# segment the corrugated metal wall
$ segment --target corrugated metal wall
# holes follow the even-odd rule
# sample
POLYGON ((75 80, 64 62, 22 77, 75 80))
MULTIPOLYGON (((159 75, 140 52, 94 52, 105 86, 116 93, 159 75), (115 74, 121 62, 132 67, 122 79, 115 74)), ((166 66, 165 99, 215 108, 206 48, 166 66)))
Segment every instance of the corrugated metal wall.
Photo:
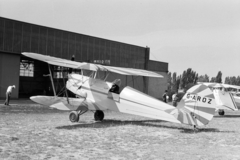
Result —
POLYGON ((164 76, 164 78, 149 78, 148 85, 148 94, 152 96, 157 98, 162 99, 162 96, 164 92, 167 88, 167 79, 168 73, 168 63, 155 61, 149 60, 148 65, 148 69, 154 71, 155 71, 164 76))
POLYGON ((168 72, 168 63, 164 62, 155 61, 151 60, 149 60, 148 65, 148 70, 160 72, 168 72))
POLYGON ((165 72, 159 72, 160 74, 164 76, 164 78, 149 78, 148 85, 148 93, 149 95, 159 99, 162 99, 162 96, 164 92, 167 88, 168 87, 167 84, 168 84, 167 81, 167 75, 169 75, 165 72))

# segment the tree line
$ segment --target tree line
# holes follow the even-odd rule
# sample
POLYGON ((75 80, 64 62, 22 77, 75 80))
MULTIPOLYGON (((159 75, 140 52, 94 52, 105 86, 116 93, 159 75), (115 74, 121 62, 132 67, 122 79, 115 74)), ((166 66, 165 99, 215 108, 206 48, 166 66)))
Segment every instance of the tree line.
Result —
MULTIPOLYGON (((186 69, 188 70, 182 71, 184 72, 180 75, 178 77, 175 71, 173 74, 170 72, 169 71, 167 79, 168 83, 168 92, 170 95, 179 91, 179 90, 183 90, 184 92, 193 86, 197 84, 197 82, 210 82, 219 83, 223 83, 222 78, 222 72, 220 71, 218 72, 216 77, 212 77, 210 78, 207 74, 203 75, 198 75, 198 73, 190 68, 186 69)), ((236 85, 240 86, 240 76, 237 77, 233 76, 231 77, 226 77, 224 83, 227 84, 236 85)))

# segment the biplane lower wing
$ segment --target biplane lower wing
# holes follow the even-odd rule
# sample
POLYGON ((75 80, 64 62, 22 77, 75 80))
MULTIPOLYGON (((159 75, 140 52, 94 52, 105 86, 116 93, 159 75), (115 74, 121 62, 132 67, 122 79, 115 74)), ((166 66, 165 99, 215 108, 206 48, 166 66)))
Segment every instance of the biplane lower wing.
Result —
POLYGON ((42 96, 32 96, 30 99, 36 103, 51 107, 51 108, 55 108, 59 110, 68 110, 72 111, 79 110, 110 110, 117 111, 134 115, 137 115, 150 118, 162 120, 176 123, 180 123, 174 116, 168 113, 163 110, 161 110, 161 104, 169 107, 171 108, 173 107, 158 100, 155 100, 159 102, 154 104, 152 107, 150 103, 142 102, 137 102, 128 97, 124 96, 126 93, 130 93, 127 90, 131 89, 129 87, 122 92, 123 97, 119 99, 117 103, 105 102, 104 100, 102 101, 97 101, 95 102, 91 100, 87 100, 76 98, 69 98, 68 102, 66 97, 42 96), (107 108, 106 103, 111 103, 112 105, 107 108))
POLYGON ((83 103, 85 99, 81 98, 68 98, 64 97, 46 96, 33 96, 29 98, 31 99, 31 100, 39 104, 41 104, 45 106, 47 106, 61 110, 86 110, 87 108, 87 106, 83 103))

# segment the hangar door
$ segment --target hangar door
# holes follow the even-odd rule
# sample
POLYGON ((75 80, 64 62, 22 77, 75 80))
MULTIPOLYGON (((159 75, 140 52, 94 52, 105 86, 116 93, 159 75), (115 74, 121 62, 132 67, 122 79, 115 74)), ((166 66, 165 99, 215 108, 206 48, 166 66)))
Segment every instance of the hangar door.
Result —
POLYGON ((12 98, 18 98, 19 88, 19 73, 20 59, 20 55, 12 54, 8 53, 0 52, 0 97, 1 99, 5 98, 5 96, 6 90, 9 85, 15 85, 16 87, 12 94, 12 98))
POLYGON ((20 72, 19 77, 20 75, 19 88, 19 97, 22 98, 29 98, 30 96, 39 95, 44 95, 45 90, 47 90, 49 83, 49 77, 43 76, 48 74, 48 68, 46 64, 42 62, 31 59, 27 57, 21 56, 20 63, 20 72))
MULTIPOLYGON (((41 95, 46 95, 53 96, 53 90, 49 75, 49 70, 48 65, 47 63, 36 60, 23 56, 22 56, 20 60, 20 71, 19 92, 19 97, 22 98, 28 98, 32 96, 41 95)), ((53 74, 54 83, 56 92, 59 93, 63 88, 65 86, 64 83, 66 80, 64 82, 61 76, 60 77, 58 76, 60 72, 58 70, 56 66, 50 66, 51 71, 53 74)))

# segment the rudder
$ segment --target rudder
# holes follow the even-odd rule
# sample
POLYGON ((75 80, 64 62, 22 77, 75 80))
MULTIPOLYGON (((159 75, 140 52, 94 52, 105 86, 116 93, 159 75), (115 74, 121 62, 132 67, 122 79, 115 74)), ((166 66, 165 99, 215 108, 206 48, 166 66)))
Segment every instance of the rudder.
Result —
POLYGON ((180 122, 186 124, 190 125, 201 126, 205 125, 209 123, 213 117, 216 109, 216 104, 212 92, 207 86, 200 84, 189 89, 177 106, 177 108, 170 111, 170 114, 174 115, 180 122))

